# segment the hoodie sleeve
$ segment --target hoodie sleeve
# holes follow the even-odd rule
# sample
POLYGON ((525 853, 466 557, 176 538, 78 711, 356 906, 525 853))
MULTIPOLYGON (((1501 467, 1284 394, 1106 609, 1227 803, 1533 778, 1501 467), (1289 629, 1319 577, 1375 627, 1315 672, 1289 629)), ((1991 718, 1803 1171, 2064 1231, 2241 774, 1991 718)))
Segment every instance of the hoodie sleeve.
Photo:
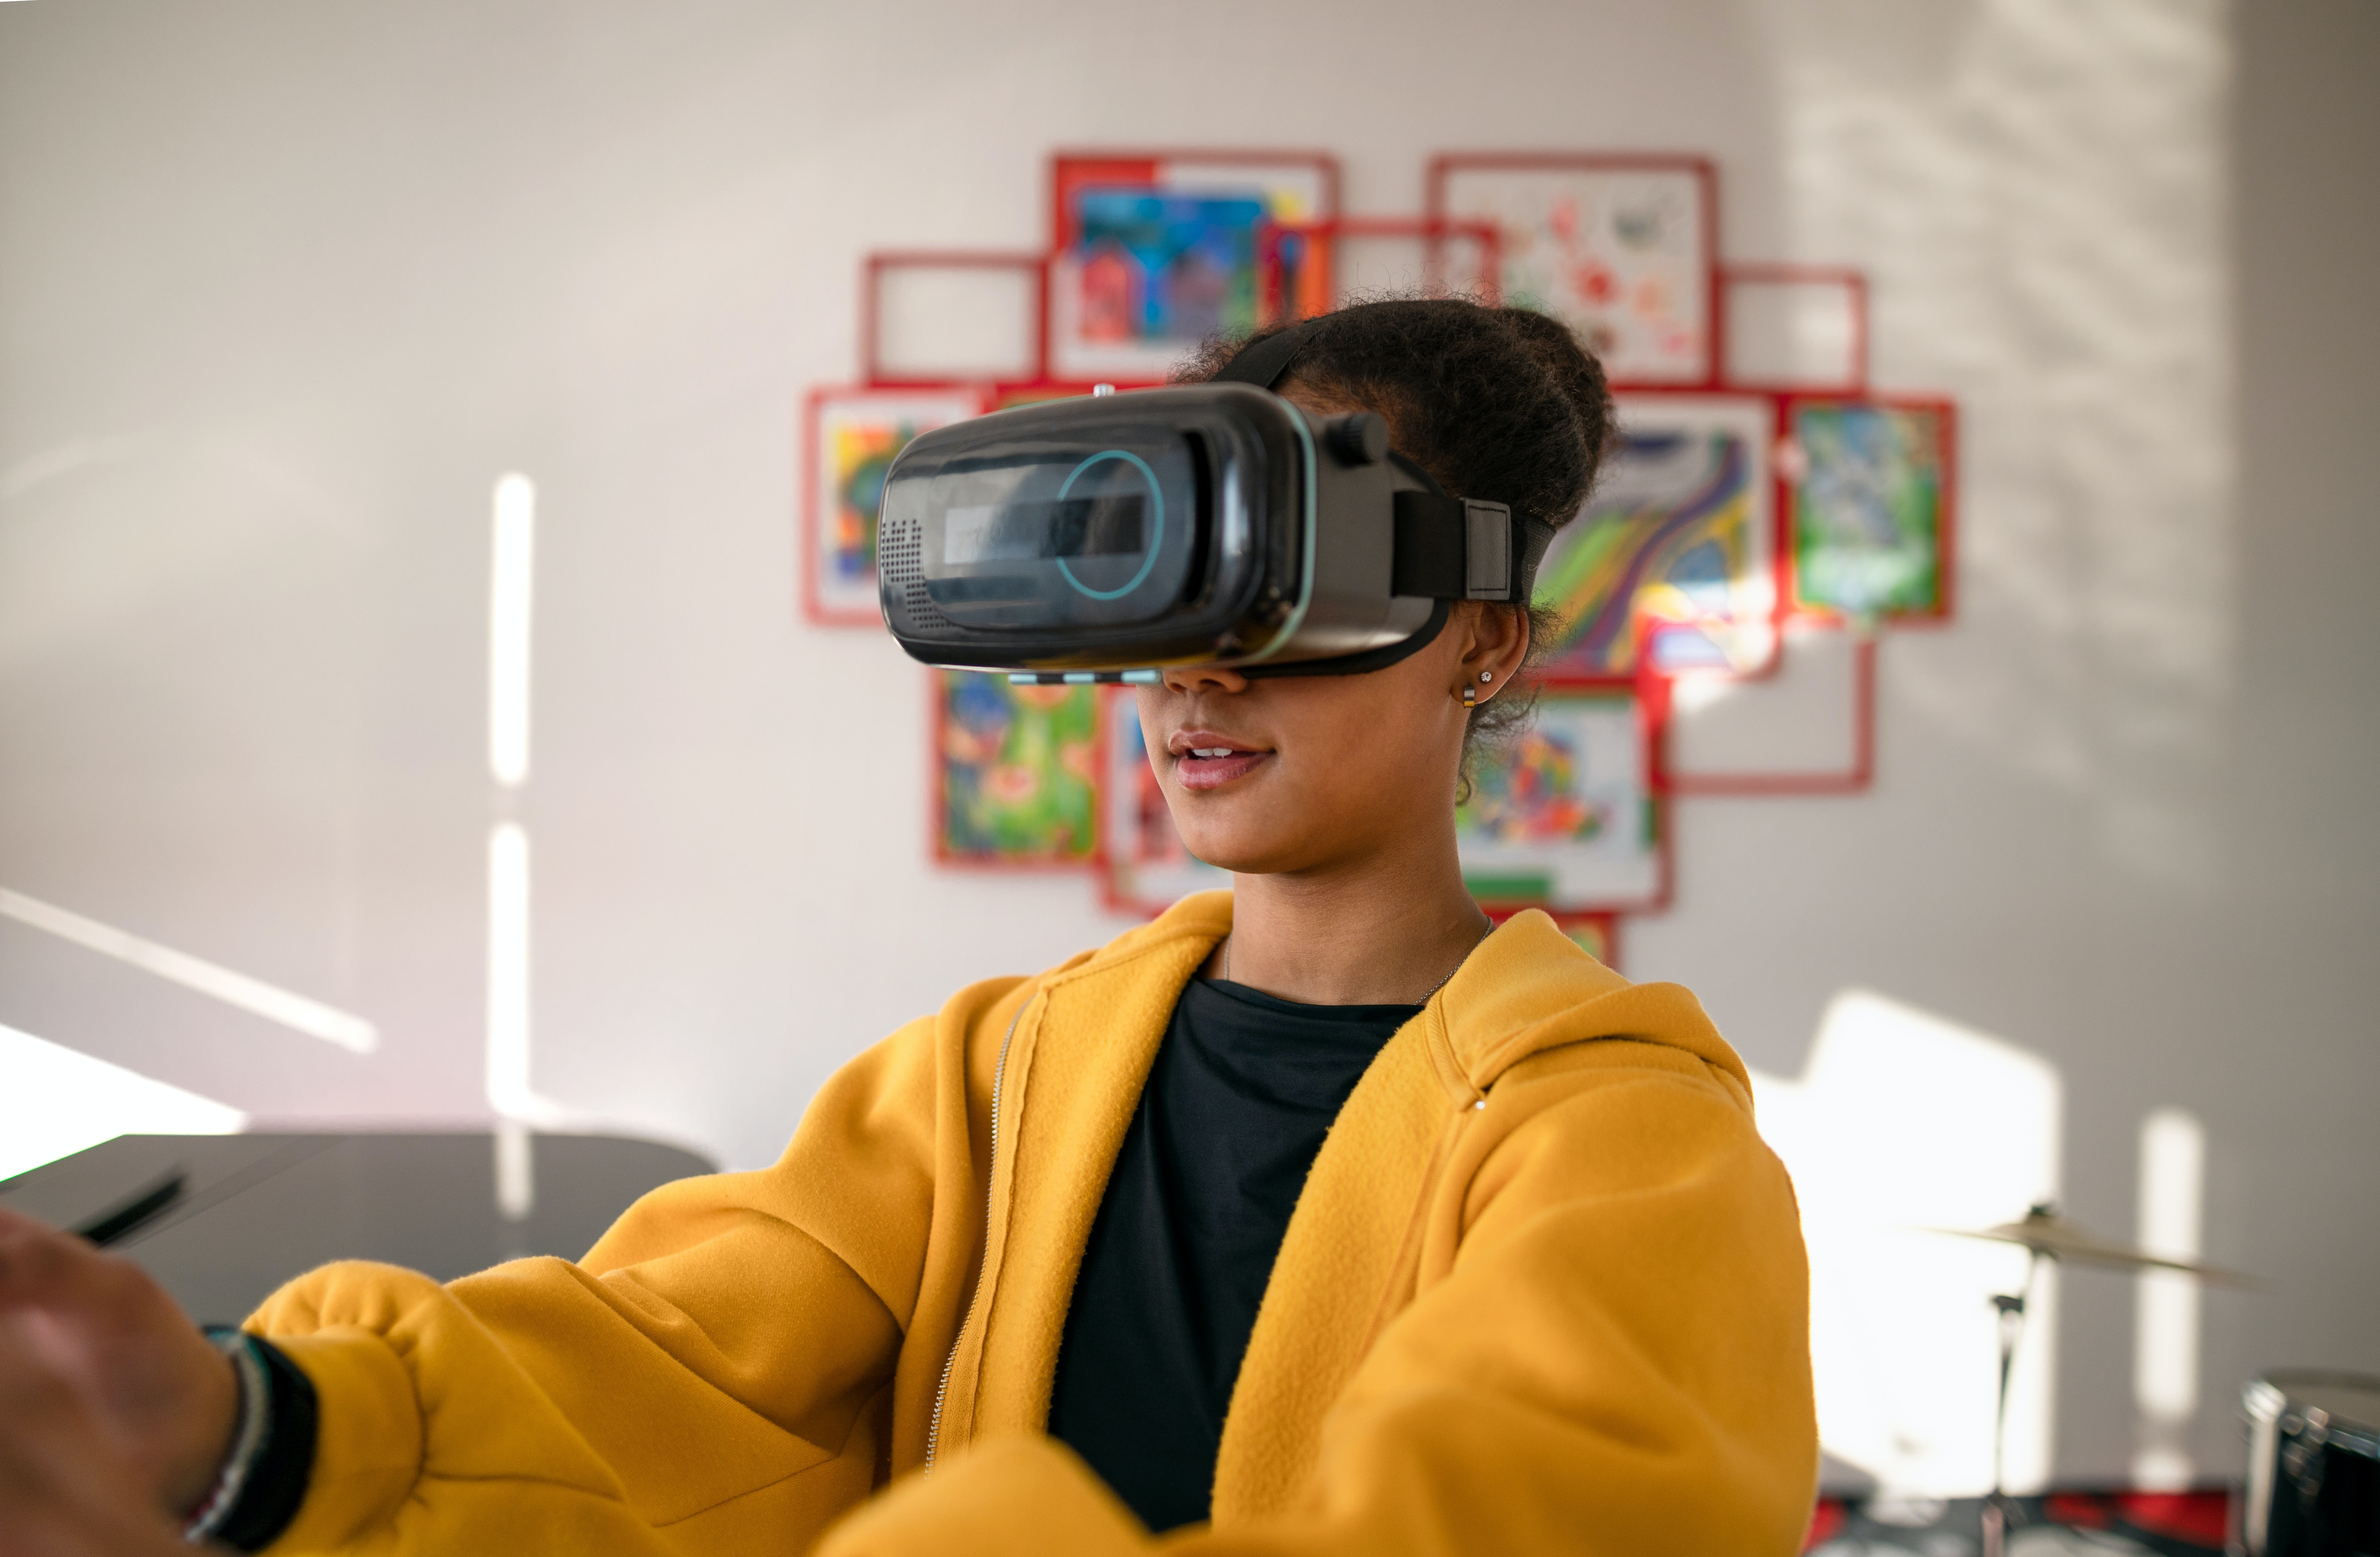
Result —
POLYGON ((525 1259, 443 1285, 413 1273, 363 1262, 329 1265, 282 1288, 249 1322, 295 1359, 319 1394, 322 1422, 305 1503, 272 1551, 344 1550, 601 1553, 798 1551, 882 1478, 902 1346, 926 1282, 949 1279, 954 1246, 973 1244, 951 1218, 977 1199, 966 1148, 968 1033, 1006 986, 975 990, 855 1059, 823 1087, 774 1168, 672 1183, 638 1201, 581 1261, 525 1259))
POLYGON ((1431 1197, 1452 1223, 1444 1257, 1425 1256, 1412 1298, 1388 1321, 1325 1419, 1316 1463, 1283 1506, 1152 1539, 1075 1459, 1046 1440, 996 1441, 871 1503, 837 1529, 820 1551, 828 1557, 1012 1551, 1106 1557, 1149 1549, 1204 1554, 1448 1554, 1560 1550, 1628 1557, 1658 1551, 1788 1555, 1800 1550, 1815 1490, 1817 1453, 1807 1346, 1806 1270, 1791 1186, 1731 1086, 1697 1062, 1631 1065, 1624 1042, 1533 1061, 1498 1084, 1472 1152, 1456 1145, 1454 1183, 1431 1197))

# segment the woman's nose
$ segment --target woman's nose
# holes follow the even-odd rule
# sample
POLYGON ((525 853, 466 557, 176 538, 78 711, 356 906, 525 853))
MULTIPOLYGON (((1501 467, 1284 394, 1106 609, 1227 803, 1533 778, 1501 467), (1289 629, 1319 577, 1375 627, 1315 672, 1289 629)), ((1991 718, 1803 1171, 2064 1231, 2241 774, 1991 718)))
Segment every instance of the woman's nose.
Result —
POLYGON ((1163 673, 1163 682, 1171 691, 1185 694, 1204 690, 1235 694, 1245 690, 1249 683, 1246 677, 1228 667, 1205 665, 1167 669, 1163 673))

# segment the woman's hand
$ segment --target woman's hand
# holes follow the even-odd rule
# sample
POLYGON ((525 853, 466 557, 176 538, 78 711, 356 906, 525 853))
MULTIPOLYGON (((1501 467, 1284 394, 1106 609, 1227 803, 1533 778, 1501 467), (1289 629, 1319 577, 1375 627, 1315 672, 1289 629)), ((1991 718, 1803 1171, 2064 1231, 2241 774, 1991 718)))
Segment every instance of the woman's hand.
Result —
POLYGON ((189 1548, 181 1541, 173 1521, 150 1504, 145 1476, 90 1407, 79 1391, 44 1359, 45 1346, 30 1334, 31 1322, 21 1313, 0 1313, 0 1557, 187 1557, 189 1548))
POLYGON ((131 1262, 102 1253, 79 1237, 0 1208, 0 1554, 13 1557, 18 1520, 42 1509, 76 1509, 137 1523, 183 1514, 205 1495, 228 1448, 237 1417, 238 1389, 233 1367, 155 1282, 131 1262), (93 1479, 115 1491, 91 1504, 93 1479))

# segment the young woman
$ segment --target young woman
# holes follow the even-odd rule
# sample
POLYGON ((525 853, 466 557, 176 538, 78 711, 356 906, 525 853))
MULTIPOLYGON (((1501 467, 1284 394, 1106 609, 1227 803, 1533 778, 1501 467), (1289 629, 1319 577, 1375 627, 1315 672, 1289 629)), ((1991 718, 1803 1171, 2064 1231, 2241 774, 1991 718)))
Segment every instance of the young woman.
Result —
MULTIPOLYGON (((250 1550, 650 1553, 1130 1553, 1168 1529, 1184 1552, 1794 1552, 1816 1477, 1802 1247, 1791 1185, 1755 1131, 1745 1071, 1687 991, 1621 980, 1533 912, 1491 929, 1462 886, 1452 815, 1470 743, 1519 718, 1533 624, 1524 608, 1464 602, 1419 652, 1368 674, 1249 680, 1222 668, 1181 669, 1138 694, 1147 742, 1183 839, 1235 881, 1037 976, 982 982, 852 1061, 818 1093, 777 1166, 666 1186, 635 1205, 580 1262, 527 1259, 445 1286, 387 1266, 334 1264, 285 1286, 235 1336, 211 1346, 136 1269, 21 1219, 0 1217, 0 1553, 165 1552, 188 1519, 250 1550)), ((1560 524, 1579 509, 1606 437, 1609 405, 1597 365, 1550 320, 1454 300, 1359 305, 1305 326, 1281 392, 1313 414, 1371 409, 1446 489, 1560 524)), ((1211 376, 1232 353, 1217 346, 1187 376, 1211 376)))

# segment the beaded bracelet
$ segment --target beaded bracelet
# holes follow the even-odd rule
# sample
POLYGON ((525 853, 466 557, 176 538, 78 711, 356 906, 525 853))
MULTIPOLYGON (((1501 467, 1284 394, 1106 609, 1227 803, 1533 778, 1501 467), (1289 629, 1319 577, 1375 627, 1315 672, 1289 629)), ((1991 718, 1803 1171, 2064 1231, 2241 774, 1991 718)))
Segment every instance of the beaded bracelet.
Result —
POLYGON ((235 1509, 269 1434, 272 1398, 263 1365, 247 1334, 229 1327, 208 1327, 207 1338, 231 1360, 237 1382, 239 1403, 237 1429, 228 1453, 208 1493, 186 1519, 181 1533, 185 1541, 197 1546, 210 1540, 235 1509))

